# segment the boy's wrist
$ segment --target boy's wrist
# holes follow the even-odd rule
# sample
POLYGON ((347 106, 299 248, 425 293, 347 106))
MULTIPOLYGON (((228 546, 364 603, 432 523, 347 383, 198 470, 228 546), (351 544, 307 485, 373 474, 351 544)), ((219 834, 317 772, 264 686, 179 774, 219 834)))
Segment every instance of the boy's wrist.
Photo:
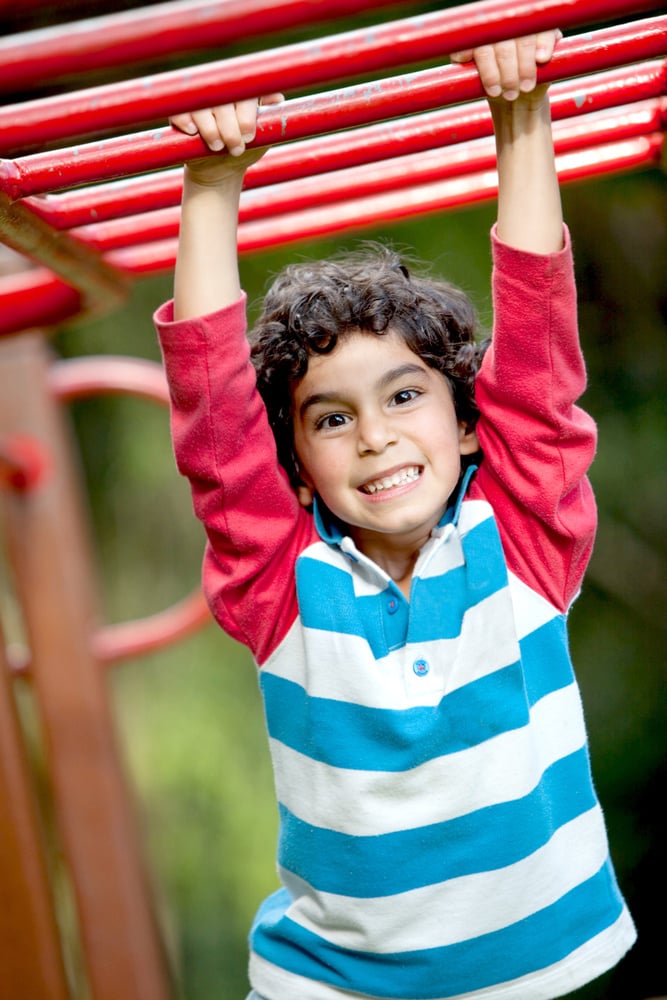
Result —
POLYGON ((515 100, 509 101, 501 97, 497 98, 487 98, 494 122, 511 121, 520 122, 524 121, 529 122, 545 116, 550 117, 550 105, 547 86, 545 85, 526 93, 521 93, 515 100))
POLYGON ((192 190, 217 190, 235 192, 241 190, 246 169, 234 166, 230 163, 231 157, 226 156, 223 163, 220 159, 212 157, 186 164, 184 168, 184 182, 192 190))

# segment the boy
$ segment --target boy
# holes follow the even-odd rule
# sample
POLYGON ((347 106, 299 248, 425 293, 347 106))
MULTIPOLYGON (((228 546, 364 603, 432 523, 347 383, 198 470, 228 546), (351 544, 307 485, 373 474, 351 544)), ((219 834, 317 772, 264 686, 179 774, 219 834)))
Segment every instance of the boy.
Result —
POLYGON ((558 32, 458 53, 458 60, 474 58, 490 101, 496 134, 500 185, 494 251, 494 337, 481 365, 471 309, 461 293, 444 284, 413 277, 390 255, 289 268, 270 291, 253 339, 258 392, 247 346, 236 258, 236 217, 244 170, 259 154, 244 147, 254 134, 256 101, 180 116, 173 123, 232 153, 187 166, 174 299, 156 315, 172 396, 172 426, 178 466, 191 480, 196 511, 209 533, 203 581, 213 613, 226 631, 249 646, 259 666, 281 819, 278 853, 283 888, 262 905, 251 933, 251 996, 272 1000, 364 998, 550 998, 564 995, 610 968, 632 944, 635 933, 611 868, 602 815, 592 786, 581 707, 567 649, 565 618, 581 582, 594 534, 595 505, 585 475, 596 445, 593 422, 573 404, 584 388, 569 241, 561 216, 546 89, 536 86, 536 65, 551 58, 558 32), (481 447, 479 469, 469 463, 481 447))

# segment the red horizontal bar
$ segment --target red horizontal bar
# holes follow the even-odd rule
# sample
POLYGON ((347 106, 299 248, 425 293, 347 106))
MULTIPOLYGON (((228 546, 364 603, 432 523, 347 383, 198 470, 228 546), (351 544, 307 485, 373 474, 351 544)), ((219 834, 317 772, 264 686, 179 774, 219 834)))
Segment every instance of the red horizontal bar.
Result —
POLYGON ((45 268, 39 268, 0 278, 0 300, 2 304, 0 311, 0 336, 11 334, 31 328, 50 327, 74 316, 80 313, 82 306, 82 298, 79 292, 56 277, 52 272, 45 268))
MULTIPOLYGON (((482 173, 355 200, 242 225, 239 229, 239 251, 246 253, 293 242, 394 221, 492 198, 497 194, 495 170, 482 173)), ((70 317, 78 312, 78 293, 42 269, 0 279, 0 298, 4 307, 0 312, 0 336, 33 326, 52 326, 70 317)), ((568 160, 559 160, 559 174, 562 182, 594 176, 598 174, 655 166, 660 160, 664 137, 662 133, 570 154, 568 160)), ((174 238, 137 247, 113 251, 105 256, 106 263, 136 277, 168 271, 174 266, 177 244, 174 238)))
MULTIPOLYGON (((459 144, 447 149, 439 148, 396 156, 382 161, 276 184, 243 193, 239 218, 243 223, 348 199, 350 190, 365 196, 470 173, 494 170, 496 165, 495 142, 490 137, 459 144)), ((559 123, 554 128, 554 143, 557 154, 658 132, 664 128, 667 98, 621 108, 616 108, 559 123)), ((168 208, 71 230, 71 234, 101 253, 124 247, 170 238, 178 234, 180 211, 178 205, 168 208)))
MULTIPOLYGON (((301 24, 312 24, 359 12, 359 0, 221 0, 181 0, 177 2, 153 4, 145 8, 104 15, 46 28, 16 34, 0 39, 0 91, 15 92, 56 79, 108 68, 147 62, 161 56, 193 52, 252 37, 265 35, 301 24)), ((396 0, 365 0, 364 10, 395 5, 396 0)))
MULTIPOLYGON (((279 90, 286 91, 374 72, 388 67, 443 57, 446 53, 507 36, 527 34, 557 25, 564 28, 654 9, 656 4, 643 0, 588 0, 581 2, 558 0, 481 0, 472 4, 380 25, 371 30, 363 29, 199 66, 23 103, 0 110, 0 151, 7 155, 39 145, 163 118, 181 111, 279 90)), ((481 96, 478 84, 469 97, 481 96)))
MULTIPOLYGON (((409 151, 425 150, 492 134, 492 125, 487 103, 482 101, 346 131, 274 147, 246 175, 246 189, 380 160, 409 151)), ((64 193, 25 199, 25 205, 56 228, 76 227, 179 204, 182 192, 182 172, 180 168, 133 179, 126 179, 64 193)), ((554 84, 549 92, 553 121, 616 106, 623 102, 640 102, 667 93, 667 61, 646 63, 554 84)))
MULTIPOLYGON (((495 197, 497 193, 496 170, 372 196, 334 203, 323 208, 285 214, 278 217, 247 223, 239 227, 239 253, 246 253, 271 248, 285 244, 388 223, 419 215, 466 205, 495 197)), ((563 183, 605 173, 654 166, 660 161, 664 135, 660 134, 638 138, 569 154, 558 162, 559 177, 563 183)), ((177 242, 174 238, 137 247, 112 251, 105 255, 107 262, 136 276, 169 271, 175 263, 177 242)))
MULTIPOLYGON (((477 71, 469 66, 447 66, 399 77, 285 102, 282 106, 260 108, 256 145, 267 145, 357 126, 383 118, 396 117, 439 106, 467 101, 481 96, 477 71)), ((178 164, 210 152, 200 139, 166 127, 160 130, 0 162, 0 187, 13 199, 178 164)), ((667 53, 667 18, 654 18, 623 26, 606 29, 562 41, 550 63, 539 71, 540 80, 552 81, 594 72, 667 53)), ((648 71, 658 73, 658 84, 664 87, 667 74, 664 64, 648 71)), ((614 102, 628 100, 620 95, 614 102)))

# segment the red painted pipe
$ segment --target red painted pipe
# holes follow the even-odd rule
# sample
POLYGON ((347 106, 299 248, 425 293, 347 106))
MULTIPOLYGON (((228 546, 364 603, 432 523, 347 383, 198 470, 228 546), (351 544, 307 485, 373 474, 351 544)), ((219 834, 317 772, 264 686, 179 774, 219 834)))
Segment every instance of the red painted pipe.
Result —
POLYGON ((34 327, 50 327, 81 313, 82 296, 77 290, 66 284, 45 268, 38 268, 0 278, 0 300, 2 304, 0 311, 0 336, 6 335, 34 327))
MULTIPOLYGON (((239 230, 239 252, 244 253, 255 252, 280 245, 364 229, 374 225, 385 225, 420 215, 446 210, 495 198, 497 194, 496 170, 359 199, 245 224, 239 230)), ((609 173, 654 166, 659 162, 665 137, 661 134, 569 154, 559 162, 558 167, 561 183, 584 179, 609 173)), ((125 267, 136 275, 172 268, 175 258, 175 240, 128 250, 113 251, 106 257, 114 266, 125 267), (160 251, 164 255, 161 260, 157 256, 160 251)))
MULTIPOLYGON (((481 97, 477 71, 471 66, 446 66, 405 76, 393 77, 368 85, 355 86, 286 102, 280 106, 259 109, 256 145, 267 145, 357 126, 383 118, 395 117, 481 97)), ((13 199, 178 164, 210 152, 198 136, 190 137, 167 126, 160 130, 0 162, 0 187, 13 199)), ((667 17, 650 19, 563 40, 550 63, 539 71, 539 79, 546 81, 561 80, 618 66, 667 53, 667 21, 667 17)), ((664 63, 638 69, 637 89, 644 84, 666 87, 667 73, 664 63)), ((615 81, 617 92, 633 84, 626 75, 615 81)), ((572 107, 588 98, 576 89, 572 107)), ((619 93, 612 103, 626 102, 628 97, 619 93)), ((614 80, 605 84, 612 88, 614 80)))
MULTIPOLYGON (((28 102, 0 110, 0 151, 10 155, 42 144, 165 118, 180 111, 281 90, 285 91, 376 72, 388 68, 442 57, 448 53, 507 36, 528 34, 557 25, 564 28, 654 9, 656 3, 638 0, 483 0, 479 2, 355 31, 208 64, 28 102)), ((480 96, 478 79, 467 74, 468 98, 480 96)))
MULTIPOLYGON (((266 185, 365 163, 373 163, 389 157, 465 141, 492 134, 492 125, 487 103, 483 101, 432 112, 274 147, 247 174, 245 184, 247 190, 266 185)), ((159 209, 179 204, 182 192, 182 170, 176 169, 38 198, 28 197, 24 203, 52 226, 63 229, 159 209)), ((555 122, 575 115, 614 107, 623 102, 640 102, 667 93, 667 65, 666 61, 646 63, 554 84, 550 91, 552 116, 555 122)), ((653 126, 656 131, 667 124, 664 118, 653 126)))
MULTIPOLYGON (((338 202, 319 210, 310 210, 244 224, 239 229, 239 251, 244 253, 372 225, 384 225, 404 218, 469 204, 494 197, 496 193, 495 170, 410 188, 408 198, 404 190, 346 202, 338 202)), ((78 293, 42 269, 0 279, 0 298, 4 307, 0 311, 0 335, 6 335, 33 326, 52 326, 78 313, 80 304, 78 293)), ((660 161, 665 136, 661 133, 569 154, 569 160, 558 161, 561 182, 592 177, 596 175, 654 166, 660 161)), ((136 277, 168 271, 173 268, 176 252, 176 239, 168 239, 134 248, 112 251, 104 257, 108 264, 136 277)))
MULTIPOLYGON (((446 179, 450 177, 496 170, 495 141, 490 137, 445 148, 440 148, 401 155, 381 161, 268 186, 244 192, 239 217, 241 223, 316 207, 348 199, 351 191, 357 196, 366 196, 446 179)), ((557 155, 660 131, 664 124, 667 98, 597 113, 559 123, 554 128, 554 144, 557 155)), ((82 227, 70 233, 100 253, 173 237, 178 234, 180 209, 174 206, 168 208, 82 227)))
MULTIPOLYGON (((99 16, 46 28, 16 34, 0 39, 0 92, 16 92, 64 77, 69 79, 78 74, 134 64, 144 64, 159 57, 193 52, 269 34, 302 24, 313 24, 359 12, 359 0, 217 0, 180 0, 176 2, 157 3, 143 8, 99 16)), ((365 0, 364 10, 384 7, 395 4, 396 0, 365 0)))
MULTIPOLYGON (((392 222, 422 214, 458 207, 494 197, 497 193, 496 170, 364 198, 357 198, 314 209, 247 223, 239 228, 239 252, 244 253, 271 248, 284 244, 392 222)), ((562 182, 584 179, 594 175, 653 166, 659 163, 664 141, 663 133, 570 154, 558 162, 559 176, 562 182)), ((137 247, 112 251, 104 256, 107 262, 136 276, 171 270, 175 262, 176 240, 169 239, 137 247)))

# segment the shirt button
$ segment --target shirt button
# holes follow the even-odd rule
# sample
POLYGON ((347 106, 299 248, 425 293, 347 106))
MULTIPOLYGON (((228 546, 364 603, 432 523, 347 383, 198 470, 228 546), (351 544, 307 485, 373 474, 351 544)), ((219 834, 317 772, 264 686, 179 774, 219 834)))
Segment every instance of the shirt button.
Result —
POLYGON ((424 676, 429 673, 430 667, 427 661, 423 659, 416 659, 413 664, 413 669, 414 673, 418 676, 424 676))
POLYGON ((392 598, 388 599, 387 604, 387 610, 390 615, 394 614, 398 611, 399 603, 397 599, 392 597, 392 598))

